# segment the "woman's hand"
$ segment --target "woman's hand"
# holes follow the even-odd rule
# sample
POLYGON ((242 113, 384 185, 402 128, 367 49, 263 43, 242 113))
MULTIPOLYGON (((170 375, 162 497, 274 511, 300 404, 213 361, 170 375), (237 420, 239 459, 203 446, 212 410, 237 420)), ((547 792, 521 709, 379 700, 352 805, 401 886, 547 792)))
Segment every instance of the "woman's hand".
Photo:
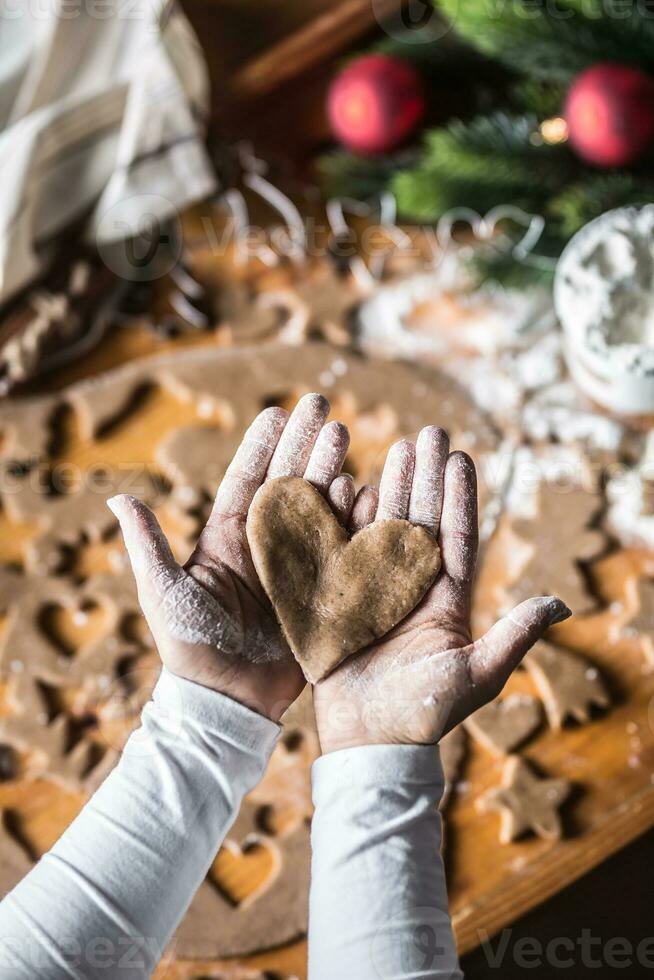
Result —
POLYGON ((425 527, 440 540, 442 566, 438 579, 416 609, 385 638, 348 660, 314 688, 314 701, 321 745, 324 753, 358 745, 388 743, 432 743, 500 692, 510 674, 530 648, 550 626, 570 616, 570 611, 557 597, 530 598, 493 626, 485 636, 473 643, 470 628, 471 594, 478 546, 476 473, 471 459, 462 452, 449 453, 448 435, 436 426, 421 430, 416 446, 406 440, 395 444, 389 451, 378 492, 370 486, 360 492, 352 514, 342 515, 354 531, 374 520, 401 518, 425 527))
POLYGON ((165 667, 173 673, 223 693, 276 721, 302 690, 305 680, 287 645, 253 567, 246 536, 246 517, 252 498, 265 479, 285 475, 304 476, 338 505, 342 498, 352 506, 351 478, 338 477, 348 448, 349 434, 341 422, 324 425, 330 405, 321 395, 311 394, 302 398, 290 417, 282 408, 268 408, 253 421, 233 459, 218 490, 211 515, 193 553, 183 567, 177 563, 153 513, 139 499, 121 494, 107 502, 119 520, 138 589, 139 600, 165 667))

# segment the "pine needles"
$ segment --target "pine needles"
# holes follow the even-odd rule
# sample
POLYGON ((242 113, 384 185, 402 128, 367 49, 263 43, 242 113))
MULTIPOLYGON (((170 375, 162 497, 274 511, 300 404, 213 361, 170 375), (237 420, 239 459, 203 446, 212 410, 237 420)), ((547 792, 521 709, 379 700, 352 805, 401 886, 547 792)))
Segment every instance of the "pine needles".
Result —
MULTIPOLYGON (((418 222, 434 222, 453 209, 464 208, 483 216, 490 210, 506 204, 544 218, 544 233, 536 251, 542 251, 542 261, 517 260, 514 252, 486 250, 478 258, 478 267, 486 275, 511 285, 549 278, 556 257, 572 235, 590 220, 612 208, 654 201, 654 174, 651 165, 602 172, 583 163, 566 142, 555 144, 548 140, 544 122, 562 114, 569 83, 583 69, 608 60, 628 64, 654 74, 654 0, 434 0, 440 14, 450 18, 455 36, 421 45, 420 62, 431 52, 435 66, 443 66, 461 41, 467 42, 476 58, 491 58, 506 68, 502 107, 427 131, 420 146, 391 157, 360 159, 342 151, 322 159, 321 170, 331 194, 363 197, 389 187, 395 192, 401 217, 418 222)), ((467 77, 473 87, 482 74, 472 69, 467 77)), ((427 84, 433 84, 429 72, 424 73, 427 84)))

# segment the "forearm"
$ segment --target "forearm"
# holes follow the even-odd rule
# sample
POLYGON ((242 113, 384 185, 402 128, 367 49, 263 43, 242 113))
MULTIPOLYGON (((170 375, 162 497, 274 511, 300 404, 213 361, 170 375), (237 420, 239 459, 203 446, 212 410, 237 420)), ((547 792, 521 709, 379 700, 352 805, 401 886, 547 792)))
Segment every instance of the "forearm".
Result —
POLYGON ((50 980, 120 976, 126 980, 149 976, 196 891, 237 812, 242 798, 260 779, 278 735, 278 726, 225 697, 164 671, 143 714, 141 728, 131 736, 118 765, 57 843, 0 905, 0 971, 3 977, 50 980))
POLYGON ((342 750, 322 757, 313 767, 313 791, 316 810, 312 826, 313 852, 309 939, 309 980, 332 980, 339 977, 354 977, 358 980, 430 980, 460 977, 449 915, 444 870, 440 853, 441 825, 437 809, 443 789, 442 769, 435 746, 375 746, 342 750))

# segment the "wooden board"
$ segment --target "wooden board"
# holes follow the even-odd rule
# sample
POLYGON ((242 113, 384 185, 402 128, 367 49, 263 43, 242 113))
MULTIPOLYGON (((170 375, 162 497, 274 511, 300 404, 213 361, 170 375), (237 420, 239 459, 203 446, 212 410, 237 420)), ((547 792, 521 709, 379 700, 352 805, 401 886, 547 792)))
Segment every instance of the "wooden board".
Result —
MULTIPOLYGON (((608 679, 614 702, 608 712, 584 726, 567 728, 561 735, 546 729, 530 743, 523 754, 549 775, 564 776, 575 783, 576 791, 565 811, 566 837, 557 843, 531 839, 505 846, 498 844, 498 816, 479 813, 475 803, 481 793, 500 782, 501 762, 471 740, 465 771, 449 811, 447 861, 452 912, 460 951, 464 952, 576 878, 654 824, 654 738, 653 729, 654 679, 640 638, 627 635, 611 641, 633 610, 633 578, 651 573, 652 557, 638 551, 616 550, 596 563, 592 570, 596 589, 603 602, 602 610, 558 627, 554 639, 588 655, 608 679)), ((148 461, 158 440, 170 427, 196 417, 194 405, 180 403, 173 395, 157 390, 142 405, 132 420, 96 445, 70 430, 59 451, 59 459, 90 468, 95 462, 148 461)), ((49 848, 78 810, 83 799, 44 780, 36 782, 21 779, 0 783, 0 807, 12 810, 12 829, 34 857, 49 848)), ((165 962, 155 975, 184 980, 218 973, 222 977, 243 980, 265 969, 286 976, 306 977, 305 944, 301 943, 231 963, 165 962)), ((47 384, 51 388, 164 347, 215 345, 216 338, 204 336, 160 344, 143 330, 116 332, 95 353, 47 384)), ((498 586, 508 577, 507 558, 513 547, 510 528, 503 522, 487 550, 477 592, 477 603, 488 615, 498 602, 498 586)), ((29 527, 15 528, 0 514, 0 562, 15 561, 21 552, 21 540, 33 533, 29 527)), ((256 888, 265 869, 253 862, 245 878, 237 873, 230 883, 233 893, 241 896, 256 888)), ((101 570, 107 556, 101 547, 89 549, 84 558, 88 571, 101 570)), ((518 674, 510 681, 509 690, 533 691, 528 675, 518 674)))
POLYGON ((329 58, 342 52, 360 36, 379 26, 383 19, 401 8, 401 0, 334 0, 306 0, 302 4, 285 0, 267 0, 257 3, 245 0, 190 0, 184 8, 203 46, 213 82, 222 84, 213 101, 220 112, 226 99, 241 102, 267 95, 283 83, 295 78, 329 58))
MULTIPOLYGON (((449 881, 455 929, 460 951, 467 951, 567 885, 654 825, 654 734, 652 724, 654 673, 638 636, 611 641, 608 636, 635 611, 629 583, 652 568, 652 556, 635 550, 617 550, 592 567, 597 588, 610 608, 565 623, 551 631, 552 638, 589 657, 607 679, 614 702, 607 713, 586 725, 567 727, 562 733, 546 730, 525 748, 524 755, 549 775, 563 776, 574 784, 574 794, 564 812, 565 838, 555 842, 532 839, 501 847, 497 842, 499 817, 478 814, 474 801, 486 790, 499 783, 502 763, 475 745, 465 773, 463 790, 454 800, 449 815, 450 844, 449 881)), ((511 533, 504 521, 487 554, 478 589, 478 602, 485 602, 502 576, 505 556, 512 546, 511 533)), ((511 677, 506 691, 535 691, 525 672, 511 677)))

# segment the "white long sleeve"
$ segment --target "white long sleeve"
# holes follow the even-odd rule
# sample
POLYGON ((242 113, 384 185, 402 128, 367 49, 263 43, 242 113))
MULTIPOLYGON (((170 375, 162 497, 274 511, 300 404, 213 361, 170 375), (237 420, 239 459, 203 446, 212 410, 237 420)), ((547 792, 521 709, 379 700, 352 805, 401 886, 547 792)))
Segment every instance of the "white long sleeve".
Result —
POLYGON ((142 717, 142 725, 130 738, 118 765, 53 848, 0 904, 0 974, 4 980, 93 980, 116 976, 124 980, 141 980, 150 974, 206 873, 246 794, 261 778, 281 728, 226 697, 163 671, 142 717))
POLYGON ((340 751, 320 758, 313 766, 313 792, 315 811, 312 826, 313 851, 309 935, 309 980, 461 980, 449 915, 444 870, 440 853, 441 825, 437 809, 443 790, 443 775, 437 748, 428 746, 371 746, 340 751))

